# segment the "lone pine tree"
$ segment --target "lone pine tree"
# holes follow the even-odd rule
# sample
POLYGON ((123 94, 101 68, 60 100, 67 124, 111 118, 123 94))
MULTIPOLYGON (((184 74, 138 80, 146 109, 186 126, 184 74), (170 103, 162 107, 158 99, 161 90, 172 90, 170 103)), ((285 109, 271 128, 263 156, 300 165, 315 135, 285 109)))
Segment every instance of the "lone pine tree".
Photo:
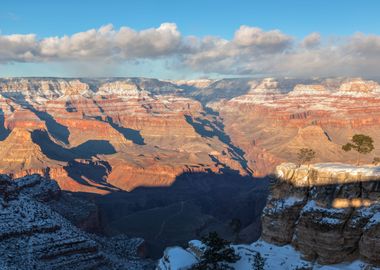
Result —
POLYGON ((227 264, 229 263, 233 263, 239 260, 240 256, 237 255, 234 250, 230 245, 230 242, 226 240, 221 238, 216 232, 210 232, 207 236, 202 238, 202 241, 206 248, 202 256, 201 257, 200 262, 191 268, 193 270, 219 270, 234 269, 227 264))
POLYGON ((351 141, 342 146, 342 149, 347 152, 353 150, 357 151, 357 164, 359 164, 360 159, 359 154, 367 154, 373 151, 374 150, 373 139, 369 136, 362 134, 355 134, 351 139, 351 141))

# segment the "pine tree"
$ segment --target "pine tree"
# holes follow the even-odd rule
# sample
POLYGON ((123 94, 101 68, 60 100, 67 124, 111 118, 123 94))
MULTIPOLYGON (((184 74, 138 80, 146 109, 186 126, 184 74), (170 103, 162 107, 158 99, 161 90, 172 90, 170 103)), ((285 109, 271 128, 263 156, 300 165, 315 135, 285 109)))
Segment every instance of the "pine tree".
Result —
POLYGON ((316 153, 313 149, 307 148, 301 148, 298 153, 298 159, 299 165, 301 165, 305 163, 309 163, 311 161, 315 158, 316 153))
POLYGON ((240 256, 235 253, 234 249, 230 246, 230 242, 219 237, 219 235, 215 232, 210 232, 207 236, 202 238, 202 241, 206 248, 202 256, 201 257, 200 262, 191 268, 193 270, 220 270, 233 269, 227 263, 233 263, 239 260, 240 256))
POLYGON ((367 154, 373 151, 374 147, 373 143, 373 139, 369 136, 362 134, 356 134, 352 137, 351 141, 346 144, 342 146, 342 149, 347 152, 353 150, 357 151, 358 154, 357 159, 357 164, 359 164, 359 154, 367 154))
POLYGON ((259 252, 257 252, 254 257, 254 263, 253 261, 254 269, 255 270, 264 270, 265 262, 265 260, 259 252))

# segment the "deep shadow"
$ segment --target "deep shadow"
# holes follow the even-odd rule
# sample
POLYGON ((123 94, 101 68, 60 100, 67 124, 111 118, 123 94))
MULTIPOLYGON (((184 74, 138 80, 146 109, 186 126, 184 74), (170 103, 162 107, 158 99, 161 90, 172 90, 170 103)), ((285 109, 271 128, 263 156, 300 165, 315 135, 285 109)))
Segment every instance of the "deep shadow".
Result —
POLYGON ((48 113, 44 111, 38 111, 38 110, 34 108, 34 106, 27 101, 21 93, 16 96, 8 96, 12 101, 18 104, 23 108, 31 110, 33 113, 37 115, 37 117, 44 121, 49 132, 54 138, 66 144, 70 143, 69 142, 69 137, 70 133, 69 129, 65 126, 59 123, 48 113))
POLYGON ((51 140, 47 132, 42 130, 34 130, 32 133, 32 141, 40 146, 42 151, 48 158, 60 161, 64 161, 68 162, 77 159, 90 159, 94 156, 101 154, 107 155, 116 153, 116 151, 112 145, 108 141, 104 140, 90 140, 76 147, 72 148, 65 148, 57 144, 51 140))
POLYGON ((95 186, 91 183, 101 184, 96 188, 109 191, 114 191, 121 190, 106 182, 106 178, 109 173, 112 169, 108 162, 104 161, 87 161, 83 162, 71 161, 68 165, 64 167, 67 172, 69 177, 73 179, 79 183, 86 186, 95 186))
POLYGON ((46 125, 47 128, 50 134, 56 139, 66 144, 69 144, 69 137, 70 133, 69 129, 65 126, 57 122, 49 113, 32 109, 32 110, 41 120, 45 121, 46 125))
POLYGON ((194 118, 189 115, 185 115, 185 118, 188 123, 193 126, 196 132, 202 136, 210 138, 216 137, 230 148, 234 154, 233 159, 239 162, 242 167, 250 173, 252 173, 251 169, 248 166, 248 161, 244 158, 245 152, 241 149, 233 144, 229 136, 225 133, 224 128, 224 124, 217 118, 218 114, 211 109, 207 108, 207 113, 213 116, 213 122, 205 118, 199 118, 201 117, 194 118))
POLYGON ((5 119, 3 110, 0 107, 0 141, 2 141, 6 139, 10 133, 10 130, 6 129, 4 123, 5 125, 5 119))
POLYGON ((118 125, 114 123, 110 117, 107 117, 107 122, 115 129, 122 134, 125 138, 125 139, 130 140, 134 143, 138 145, 145 145, 144 138, 141 136, 140 131, 134 129, 128 128, 123 127, 118 125))
POLYGON ((95 200, 99 208, 103 228, 106 235, 126 234, 135 237, 142 237, 148 242, 149 255, 155 258, 161 256, 164 248, 173 245, 185 245, 190 239, 198 239, 209 231, 216 230, 225 238, 233 240, 234 234, 228 223, 233 219, 240 219, 243 228, 247 230, 249 236, 244 238, 244 242, 252 242, 260 236, 260 216, 266 201, 268 181, 266 178, 260 179, 255 179, 250 176, 243 176, 227 168, 222 175, 210 172, 200 173, 184 173, 178 176, 173 184, 167 187, 139 187, 130 192, 113 192, 107 195, 81 194, 75 195, 95 200))
POLYGON ((103 155, 108 155, 116 153, 116 151, 114 147, 108 142, 110 141, 102 140, 89 140, 85 142, 76 147, 70 149, 76 154, 76 158, 87 159, 100 154, 103 155))
POLYGON ((106 178, 112 169, 109 163, 105 161, 94 159, 97 155, 107 155, 116 153, 116 151, 112 145, 107 141, 103 140, 90 140, 74 148, 65 148, 51 140, 47 132, 42 130, 34 130, 31 135, 33 142, 40 146, 41 150, 48 158, 59 161, 66 162, 68 164, 64 168, 70 177, 77 182, 82 185, 95 187, 99 189, 111 191, 120 190, 106 182, 106 178))

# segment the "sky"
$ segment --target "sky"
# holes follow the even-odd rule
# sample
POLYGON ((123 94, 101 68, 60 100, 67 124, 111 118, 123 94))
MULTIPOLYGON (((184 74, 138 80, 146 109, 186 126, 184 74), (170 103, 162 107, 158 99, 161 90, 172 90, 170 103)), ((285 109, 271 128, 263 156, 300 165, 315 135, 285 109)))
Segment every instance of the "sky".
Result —
POLYGON ((353 1, 326 0, 311 1, 305 0, 301 1, 269 0, 264 1, 232 0, 152 0, 126 1, 108 0, 56 1, 36 0, 32 1, 2 0, 0 12, 0 77, 9 76, 140 76, 170 79, 188 79, 202 77, 277 76, 301 77, 344 76, 376 77, 380 66, 380 19, 378 15, 380 2, 375 0, 353 1))

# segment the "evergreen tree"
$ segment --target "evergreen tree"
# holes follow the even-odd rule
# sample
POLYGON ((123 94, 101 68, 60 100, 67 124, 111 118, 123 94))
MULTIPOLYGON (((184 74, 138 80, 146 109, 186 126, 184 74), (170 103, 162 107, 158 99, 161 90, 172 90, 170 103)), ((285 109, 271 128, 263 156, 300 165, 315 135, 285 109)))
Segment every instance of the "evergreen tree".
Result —
POLYGON ((220 270, 233 269, 227 263, 233 263, 239 260, 240 256, 237 255, 234 250, 230 245, 230 242, 219 237, 219 235, 215 232, 210 232, 207 236, 202 238, 202 242, 206 247, 204 252, 201 257, 200 262, 191 268, 193 270, 220 270))
POLYGON ((315 158, 316 153, 313 149, 307 148, 301 148, 298 153, 298 159, 299 165, 301 165, 305 163, 308 163, 315 158))
POLYGON ((264 270, 265 262, 265 260, 259 252, 257 252, 254 257, 254 263, 253 261, 254 269, 255 270, 264 270))
POLYGON ((373 139, 369 136, 362 134, 356 134, 352 137, 351 141, 346 144, 342 146, 342 149, 347 152, 353 150, 357 151, 358 154, 357 159, 357 164, 359 164, 359 154, 367 154, 373 151, 374 150, 373 139))

